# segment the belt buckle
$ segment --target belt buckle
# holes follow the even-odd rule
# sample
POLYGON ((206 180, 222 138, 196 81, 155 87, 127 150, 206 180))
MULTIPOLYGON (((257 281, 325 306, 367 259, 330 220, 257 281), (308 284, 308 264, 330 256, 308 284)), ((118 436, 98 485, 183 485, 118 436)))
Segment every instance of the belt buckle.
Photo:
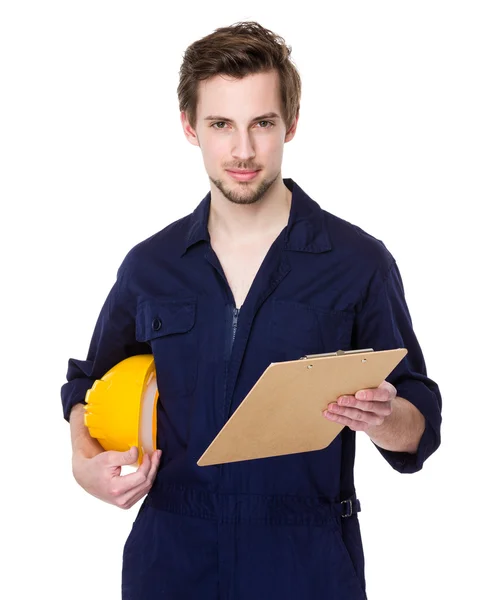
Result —
POLYGON ((346 514, 341 514, 342 518, 347 518, 352 516, 353 512, 353 510, 352 499, 346 499, 348 500, 341 501, 341 505, 346 504, 347 506, 347 510, 346 514))

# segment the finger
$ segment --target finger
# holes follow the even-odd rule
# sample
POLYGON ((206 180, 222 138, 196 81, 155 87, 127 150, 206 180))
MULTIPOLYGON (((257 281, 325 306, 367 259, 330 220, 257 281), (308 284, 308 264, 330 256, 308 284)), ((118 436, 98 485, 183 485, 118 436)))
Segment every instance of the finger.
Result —
POLYGON ((152 485, 157 473, 161 459, 162 454, 162 450, 158 450, 154 452, 151 462, 151 468, 149 471, 147 478, 151 485, 152 485))
POLYGON ((387 388, 378 388, 359 390, 354 396, 357 400, 368 401, 385 402, 390 400, 391 398, 390 390, 387 388))
POLYGON ((397 393, 397 390, 394 385, 389 382, 385 380, 378 386, 378 388, 383 389, 388 389, 389 392, 392 397, 396 397, 397 393))
POLYGON ((157 472, 162 452, 163 451, 159 450, 153 453, 152 459, 150 459, 148 455, 144 455, 144 462, 150 462, 150 467, 144 484, 140 484, 136 487, 124 492, 117 500, 116 505, 122 508, 127 509, 134 505, 136 502, 149 492, 157 472))
POLYGON ((145 488, 138 491, 132 491, 122 497, 116 504, 119 508, 126 510, 129 509, 148 493, 149 489, 145 488))
POLYGON ((368 424, 363 421, 354 421, 347 417, 331 413, 328 411, 324 411, 323 416, 329 420, 340 424, 344 426, 348 426, 351 429, 355 431, 364 431, 368 428, 368 424))
POLYGON ((125 493, 135 489, 145 484, 151 486, 156 475, 162 452, 160 450, 153 453, 153 457, 152 460, 148 454, 144 454, 142 463, 138 469, 133 473, 118 477, 119 481, 115 481, 115 495, 120 496, 125 493))
MULTIPOLYGON (((339 398, 338 397, 337 405, 341 407, 351 407, 367 412, 372 412, 381 416, 387 416, 392 413, 391 402, 367 401, 358 400, 353 396, 344 396, 339 398)), ((329 406, 336 406, 336 404, 332 404, 329 406)))
POLYGON ((137 461, 138 457, 138 449, 135 445, 127 451, 121 452, 112 450, 104 453, 105 458, 110 466, 115 466, 132 465, 137 461))
POLYGON ((118 474, 113 476, 110 483, 110 493, 112 497, 118 499, 125 494, 146 484, 147 482, 147 476, 150 466, 150 459, 148 455, 144 455, 143 463, 141 465, 136 471, 127 475, 122 475, 118 474))
POLYGON ((142 460, 142 461, 136 472, 142 473, 146 479, 147 479, 149 472, 152 467, 152 461, 150 455, 146 453, 143 453, 142 460))
POLYGON ((366 421, 356 421, 348 417, 342 415, 334 414, 328 411, 324 411, 323 416, 329 420, 337 423, 343 426, 347 426, 354 431, 365 431, 368 429, 369 425, 366 421))
POLYGON ((148 479, 149 474, 152 467, 152 462, 150 457, 148 454, 144 454, 141 464, 135 472, 124 475, 120 477, 121 481, 120 485, 120 489, 124 492, 134 488, 145 483, 148 479))
POLYGON ((326 411, 328 416, 333 420, 348 425, 348 420, 367 424, 369 426, 373 425, 373 426, 382 424, 384 417, 371 412, 367 412, 352 408, 346 408, 335 405, 330 405, 329 409, 326 411), (346 419, 346 421, 340 420, 340 418, 346 419))

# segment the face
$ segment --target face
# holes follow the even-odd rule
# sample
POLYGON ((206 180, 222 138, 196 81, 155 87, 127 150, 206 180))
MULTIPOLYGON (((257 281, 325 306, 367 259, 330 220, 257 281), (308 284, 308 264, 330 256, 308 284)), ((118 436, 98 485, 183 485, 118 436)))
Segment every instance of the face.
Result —
POLYGON ((249 75, 240 80, 221 75, 200 82, 197 109, 197 122, 195 130, 190 127, 185 114, 181 112, 181 119, 186 137, 193 144, 201 148, 205 168, 211 182, 212 191, 216 188, 226 199, 237 204, 251 204, 259 201, 275 182, 281 183, 281 168, 284 144, 292 139, 295 133, 298 116, 288 133, 282 115, 279 88, 279 77, 276 71, 249 75), (258 172, 250 179, 235 178, 229 170, 250 170, 258 172))

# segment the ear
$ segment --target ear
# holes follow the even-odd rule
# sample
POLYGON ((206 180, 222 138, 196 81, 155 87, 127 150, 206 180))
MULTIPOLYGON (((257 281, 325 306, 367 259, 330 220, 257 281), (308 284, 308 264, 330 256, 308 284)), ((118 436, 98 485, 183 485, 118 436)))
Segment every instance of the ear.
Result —
POLYGON ((191 144, 196 146, 200 146, 198 137, 195 131, 191 126, 187 117, 185 111, 181 111, 180 116, 183 129, 185 135, 187 139, 191 144))
POLYGON ((299 118, 299 110, 298 110, 294 121, 292 125, 289 129, 286 134, 285 140, 284 141, 285 143, 290 141, 294 138, 296 131, 299 118))

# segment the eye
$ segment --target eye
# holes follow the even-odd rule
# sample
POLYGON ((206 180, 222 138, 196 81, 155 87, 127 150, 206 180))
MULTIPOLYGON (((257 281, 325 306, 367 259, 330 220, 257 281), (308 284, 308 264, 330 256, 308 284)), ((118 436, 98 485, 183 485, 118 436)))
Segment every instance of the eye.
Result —
POLYGON ((259 127, 264 129, 271 128, 275 125, 270 121, 263 120, 259 122, 260 124, 265 123, 267 123, 271 126, 269 127, 259 127))
MULTIPOLYGON (((275 125, 272 121, 263 120, 256 123, 261 124, 267 124, 270 126, 266 127, 260 127, 258 128, 265 129, 270 129, 275 125)), ((218 127, 216 126, 222 125, 226 125, 226 122, 221 121, 223 122, 216 122, 209 125, 213 128, 219 129, 223 129, 226 127, 218 127)))

